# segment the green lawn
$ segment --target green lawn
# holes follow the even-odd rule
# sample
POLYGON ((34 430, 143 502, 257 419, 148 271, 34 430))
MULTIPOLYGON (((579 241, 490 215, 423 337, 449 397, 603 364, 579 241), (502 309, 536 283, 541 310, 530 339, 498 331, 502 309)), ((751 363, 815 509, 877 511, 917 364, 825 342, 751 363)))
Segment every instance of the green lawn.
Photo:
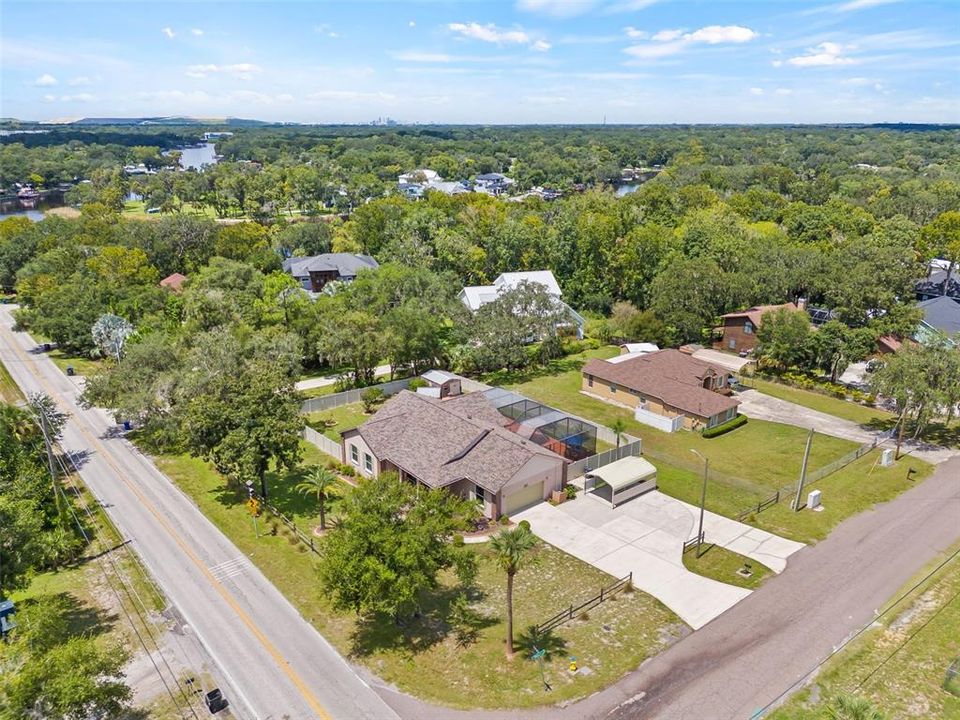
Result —
POLYGON ((358 426, 369 420, 371 416, 365 413, 361 402, 344 405, 330 410, 314 412, 307 415, 307 422, 315 429, 335 441, 339 442, 341 432, 358 426), (334 423, 328 427, 328 422, 334 423))
POLYGON ((773 574, 771 570, 759 562, 717 545, 708 543, 703 546, 702 556, 698 558, 695 548, 684 553, 683 558, 684 565, 688 570, 718 581, 749 589, 755 589, 761 585, 766 578, 773 574), (749 577, 745 577, 736 571, 742 569, 748 564, 752 573, 749 577))
POLYGON ((796 388, 780 383, 751 378, 747 383, 749 387, 752 387, 767 395, 863 425, 878 426, 886 426, 893 423, 894 414, 878 408, 873 408, 812 391, 796 388))
POLYGON ((300 393, 305 399, 319 397, 333 394, 337 391, 335 384, 328 384, 330 385, 321 386, 299 391, 300 393))
MULTIPOLYGON (((127 200, 124 205, 121 215, 130 219, 149 220, 156 220, 165 217, 164 213, 146 213, 147 208, 144 201, 127 200)), ((180 213, 216 219, 217 217, 216 213, 212 208, 205 206, 197 206, 191 203, 185 203, 180 213)), ((168 212, 166 216, 170 215, 168 212)))
MULTIPOLYGON (((482 559, 473 603, 475 638, 462 647, 443 619, 452 595, 449 578, 424 603, 424 619, 402 629, 387 621, 371 628, 360 624, 353 615, 334 612, 317 585, 315 556, 291 539, 280 524, 275 535, 269 534, 273 524, 265 516, 260 525, 268 533, 256 540, 250 518, 243 505, 245 493, 227 488, 223 480, 204 462, 181 456, 162 456, 156 459, 160 468, 197 502, 201 510, 247 554, 311 623, 340 651, 365 665, 385 681, 426 700, 456 707, 528 707, 586 696, 611 683, 687 631, 680 620, 655 599, 639 591, 621 594, 554 632, 566 647, 545 663, 546 676, 554 690, 543 692, 537 664, 519 655, 510 663, 503 656, 505 576, 489 558, 485 546, 475 546, 482 559), (573 676, 566 670, 570 653, 586 671, 573 676)), ((537 563, 517 576, 515 592, 515 625, 518 637, 527 626, 547 619, 565 606, 585 600, 614 579, 548 545, 538 552, 537 563)), ((271 477, 273 499, 300 523, 316 522, 313 505, 289 490, 290 479, 271 477)))
POLYGON ((7 404, 18 404, 24 400, 24 396, 18 385, 15 383, 5 365, 0 361, 0 401, 7 404))
POLYGON ((100 360, 95 360, 82 356, 72 355, 57 349, 46 354, 65 374, 67 371, 67 367, 73 367, 76 375, 87 376, 93 374, 102 367, 104 361, 100 360))
MULTIPOLYGON (((816 696, 809 687, 799 692, 770 716, 771 720, 821 720, 825 702, 837 694, 855 694, 870 700, 890 719, 920 719, 960 720, 960 697, 946 691, 943 686, 948 665, 960 656, 960 560, 955 559, 912 595, 912 603, 902 604, 879 619, 879 624, 866 632, 826 664, 816 677, 816 696)), ((916 579, 903 588, 903 593, 915 584, 916 579)))

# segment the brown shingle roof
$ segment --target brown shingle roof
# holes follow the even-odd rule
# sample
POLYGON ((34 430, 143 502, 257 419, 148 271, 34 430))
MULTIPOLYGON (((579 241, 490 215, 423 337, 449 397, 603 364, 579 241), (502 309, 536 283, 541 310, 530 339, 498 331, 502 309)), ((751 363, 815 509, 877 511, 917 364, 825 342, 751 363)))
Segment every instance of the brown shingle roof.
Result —
POLYGON ((764 305, 756 306, 740 311, 725 314, 721 317, 731 319, 743 317, 748 318, 755 327, 759 327, 761 323, 762 317, 765 313, 774 311, 781 308, 786 308, 792 311, 797 311, 800 309, 792 302, 780 305, 764 305))
POLYGON ((592 359, 583 366, 583 373, 660 400, 666 404, 688 413, 707 418, 738 406, 739 401, 702 387, 702 381, 707 374, 726 375, 728 371, 673 349, 667 349, 641 356, 619 363, 612 363, 598 359, 592 359))
POLYGON ((501 414, 478 392, 441 400, 408 391, 402 391, 390 400, 367 422, 344 435, 345 439, 354 433, 359 434, 379 459, 393 463, 431 487, 442 487, 466 478, 495 494, 534 456, 549 457, 559 463, 565 462, 562 457, 516 435, 504 428, 511 421, 501 414))
POLYGON ((158 284, 162 287, 165 287, 177 292, 181 291, 183 284, 187 279, 187 277, 180 273, 175 272, 161 280, 158 284))

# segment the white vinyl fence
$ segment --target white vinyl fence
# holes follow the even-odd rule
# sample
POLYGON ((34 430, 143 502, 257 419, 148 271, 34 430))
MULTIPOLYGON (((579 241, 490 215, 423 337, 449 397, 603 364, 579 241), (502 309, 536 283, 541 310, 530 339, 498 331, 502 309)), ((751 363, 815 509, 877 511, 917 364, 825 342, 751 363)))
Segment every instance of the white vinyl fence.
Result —
POLYGON ((358 388, 326 396, 311 398, 303 402, 301 409, 301 413, 309 413, 331 409, 360 401, 363 391, 372 388, 380 389, 386 397, 395 394, 408 387, 413 378, 404 378, 384 383, 373 385, 368 388, 358 388))
POLYGON ((635 413, 635 419, 640 422, 658 429, 665 432, 671 433, 677 431, 682 428, 684 419, 682 414, 672 418, 660 415, 641 408, 636 408, 635 413))
POLYGON ((637 439, 618 448, 611 449, 569 464, 567 468, 567 482, 583 475, 589 470, 593 470, 610 464, 626 457, 641 455, 641 441, 637 439))
POLYGON ((323 452, 334 458, 339 462, 343 462, 342 452, 342 448, 341 444, 334 441, 308 426, 303 429, 303 438, 323 452))

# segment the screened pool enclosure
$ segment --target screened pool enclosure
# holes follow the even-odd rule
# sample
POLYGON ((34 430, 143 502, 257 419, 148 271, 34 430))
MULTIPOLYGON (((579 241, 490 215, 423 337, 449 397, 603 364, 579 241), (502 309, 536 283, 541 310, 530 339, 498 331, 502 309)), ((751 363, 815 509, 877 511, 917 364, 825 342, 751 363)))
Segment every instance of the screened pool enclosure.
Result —
POLYGON ((555 409, 506 390, 499 388, 493 388, 484 392, 485 397, 502 414, 511 420, 509 429, 521 436, 527 438, 553 452, 573 461, 579 460, 596 454, 596 444, 597 428, 593 425, 555 409))

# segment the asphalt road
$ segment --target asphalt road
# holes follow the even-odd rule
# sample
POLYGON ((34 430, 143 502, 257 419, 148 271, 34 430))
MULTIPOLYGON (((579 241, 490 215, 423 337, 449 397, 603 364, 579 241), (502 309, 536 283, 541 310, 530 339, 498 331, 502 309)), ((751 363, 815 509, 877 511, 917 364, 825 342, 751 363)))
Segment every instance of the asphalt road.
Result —
POLYGON ((235 716, 243 718, 305 720, 311 718, 356 720, 391 720, 398 717, 235 546, 182 493, 125 439, 115 436, 116 424, 99 409, 83 410, 76 402, 80 386, 61 372, 44 354, 32 352, 34 344, 26 333, 13 333, 10 306, 0 306, 0 358, 24 393, 45 392, 70 414, 61 444, 65 450, 81 458, 82 479, 106 509, 172 603, 195 632, 231 687, 223 688, 235 716))

